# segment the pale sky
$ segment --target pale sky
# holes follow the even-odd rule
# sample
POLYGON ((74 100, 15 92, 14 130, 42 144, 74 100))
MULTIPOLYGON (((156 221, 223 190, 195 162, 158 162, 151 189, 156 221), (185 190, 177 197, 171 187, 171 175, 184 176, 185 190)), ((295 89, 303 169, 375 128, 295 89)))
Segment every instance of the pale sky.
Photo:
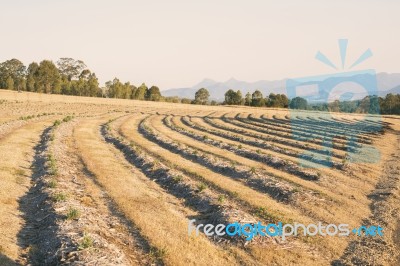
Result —
POLYGON ((61 57, 70 57, 83 60, 92 71, 96 73, 102 83, 117 76, 122 82, 129 81, 136 85, 144 82, 148 85, 156 85, 163 89, 191 86, 206 78, 224 81, 232 77, 251 82, 259 80, 273 80, 331 73, 333 70, 314 59, 316 52, 321 51, 339 66, 340 60, 337 39, 348 38, 348 66, 369 47, 375 55, 354 70, 372 68, 379 72, 400 72, 400 0, 311 0, 282 0, 278 1, 260 0, 197 0, 148 0, 144 1, 128 0, 0 0, 0 27, 1 38, 0 62, 16 57, 26 64, 44 59, 56 61, 61 57))

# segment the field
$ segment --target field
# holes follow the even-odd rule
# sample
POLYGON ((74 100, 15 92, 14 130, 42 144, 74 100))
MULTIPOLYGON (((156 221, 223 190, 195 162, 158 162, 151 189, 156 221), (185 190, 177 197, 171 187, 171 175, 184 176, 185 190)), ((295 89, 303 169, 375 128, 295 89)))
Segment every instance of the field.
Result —
POLYGON ((52 265, 59 263, 79 265, 344 265, 398 265, 400 245, 400 118, 387 115, 377 122, 374 117, 336 113, 332 116, 322 113, 303 111, 295 114, 285 109, 190 105, 38 94, 0 91, 0 154, 2 159, 0 167, 0 265, 52 265), (348 224, 352 227, 378 224, 384 228, 384 237, 296 236, 283 240, 277 237, 255 237, 250 242, 241 237, 207 237, 203 234, 188 236, 188 221, 195 218, 197 223, 294 223, 348 224), (333 139, 332 153, 325 152, 321 144, 326 139, 333 139), (355 160, 360 151, 364 161, 355 160), (361 153, 373 147, 372 154, 361 153), (378 161, 371 160, 379 154, 378 161))

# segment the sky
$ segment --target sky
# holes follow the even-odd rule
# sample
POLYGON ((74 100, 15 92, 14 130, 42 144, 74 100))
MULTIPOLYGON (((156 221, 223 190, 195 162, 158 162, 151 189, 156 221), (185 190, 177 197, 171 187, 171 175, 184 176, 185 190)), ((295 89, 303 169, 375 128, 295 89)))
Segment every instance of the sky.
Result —
POLYGON ((321 51, 337 65, 341 65, 337 39, 348 39, 347 66, 349 66, 369 47, 374 56, 352 70, 374 69, 378 72, 399 72, 400 52, 400 0, 302 0, 282 0, 278 1, 262 0, 148 0, 144 1, 130 0, 0 0, 0 34, 0 61, 17 58, 27 65, 33 61, 39 62, 44 59, 56 61, 61 57, 70 57, 82 60, 98 77, 102 84, 117 77, 123 82, 129 81, 137 86, 144 82, 149 86, 156 85, 162 90, 172 88, 191 87, 205 78, 223 81, 233 78, 250 82, 327 74, 337 71, 314 59, 317 51, 321 51))

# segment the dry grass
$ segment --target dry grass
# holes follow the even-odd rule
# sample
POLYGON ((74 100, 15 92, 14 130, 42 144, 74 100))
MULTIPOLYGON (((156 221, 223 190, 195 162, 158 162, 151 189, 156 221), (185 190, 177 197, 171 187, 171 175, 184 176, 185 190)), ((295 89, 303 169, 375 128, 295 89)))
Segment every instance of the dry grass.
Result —
POLYGON ((0 140, 1 165, 3 166, 0 170, 0 225, 1 229, 0 240, 0 245, 4 247, 2 254, 14 260, 18 258, 20 249, 17 242, 17 236, 22 227, 23 223, 18 201, 28 190, 27 183, 25 179, 32 174, 30 167, 35 145, 38 142, 41 132, 51 122, 47 121, 30 124, 16 130, 11 134, 0 140), (30 156, 26 157, 27 152, 30 156))
POLYGON ((122 210, 139 228, 142 233, 157 250, 163 250, 163 260, 172 265, 201 264, 210 264, 227 265, 236 262, 228 253, 213 245, 205 237, 188 238, 186 230, 181 229, 187 227, 187 221, 184 213, 173 205, 179 205, 178 201, 167 194, 154 184, 147 182, 145 177, 136 170, 132 173, 130 169, 123 165, 123 159, 115 157, 116 149, 102 142, 97 131, 99 126, 107 120, 92 120, 83 122, 75 132, 76 139, 83 158, 89 170, 95 174, 98 180, 122 210), (179 252, 185 249, 185 255, 179 252))
MULTIPOLYGON (((204 116, 210 116, 215 124, 228 128, 246 130, 247 133, 269 136, 256 130, 264 126, 239 121, 231 124, 223 121, 222 116, 233 118, 237 115, 246 120, 249 114, 257 118, 283 119, 287 122, 291 114, 288 110, 244 107, 201 106, 108 99, 0 91, 0 153, 2 160, 0 171, 0 225, 2 229, 0 236, 0 265, 12 265, 18 260, 23 264, 32 263, 21 256, 24 248, 18 235, 26 223, 20 210, 20 201, 34 185, 31 181, 34 150, 45 127, 52 125, 61 132, 54 131, 47 141, 52 145, 45 163, 38 167, 46 168, 50 175, 46 180, 45 189, 51 191, 49 200, 65 220, 59 219, 68 229, 60 227, 58 234, 75 235, 77 257, 69 262, 85 263, 81 258, 94 258, 106 245, 118 255, 129 257, 129 264, 164 263, 168 265, 253 265, 261 264, 280 265, 327 265, 341 257, 353 238, 301 238, 292 238, 283 243, 272 239, 268 242, 250 242, 243 246, 241 242, 218 243, 213 239, 204 236, 188 237, 187 232, 188 219, 203 215, 196 206, 190 207, 179 197, 152 180, 144 168, 138 168, 129 163, 118 146, 107 143, 101 134, 100 126, 112 120, 107 127, 118 137, 153 160, 156 169, 162 164, 179 173, 170 181, 178 184, 188 179, 195 194, 205 197, 211 196, 217 203, 245 213, 249 213, 266 222, 278 220, 290 222, 316 223, 320 220, 333 223, 346 223, 356 226, 372 216, 370 207, 375 200, 367 196, 374 191, 389 160, 393 169, 393 158, 397 158, 400 120, 392 116, 386 116, 384 121, 392 123, 391 128, 382 135, 372 136, 362 133, 365 138, 373 140, 381 155, 381 160, 373 164, 352 164, 344 170, 326 168, 320 170, 321 178, 317 181, 308 181, 284 169, 273 167, 210 143, 214 140, 258 154, 267 153, 279 159, 296 162, 296 158, 281 151, 266 150, 237 140, 232 140, 186 126, 181 120, 181 116, 190 116, 192 122, 206 129, 228 133, 248 139, 253 137, 212 126, 204 121, 204 116), (204 154, 229 164, 233 168, 245 167, 254 175, 265 173, 297 190, 316 195, 310 198, 298 196, 300 200, 292 202, 283 202, 251 186, 244 180, 237 179, 166 148, 162 148, 155 140, 145 136, 138 131, 138 126, 144 118, 150 116, 146 121, 148 129, 166 139, 191 149, 192 155, 204 154), (166 115, 177 126, 201 137, 195 139, 166 126, 162 120, 166 115), (64 125, 72 122, 70 137, 62 136, 64 125), (118 235, 124 234, 123 240, 118 239, 118 235), (130 236, 129 228, 136 232, 130 236), (99 220, 89 223, 95 217, 99 220)), ((277 137, 281 142, 275 146, 290 151, 303 151, 298 147, 293 147, 294 140, 285 139, 285 126, 270 125, 266 128, 283 132, 277 137)), ((363 115, 335 114, 333 118, 348 123, 355 119, 363 119, 363 115)), ((398 197, 392 197, 387 204, 389 212, 394 212, 399 204, 398 197)), ((387 234, 395 236, 400 230, 392 218, 387 227, 394 231, 387 234)), ((325 117, 320 112, 299 112, 300 116, 325 117)), ((38 249, 37 245, 31 245, 26 251, 38 249)), ((400 170, 392 169, 391 173, 400 175, 400 170)), ((345 151, 337 150, 337 154, 343 155, 345 151)))

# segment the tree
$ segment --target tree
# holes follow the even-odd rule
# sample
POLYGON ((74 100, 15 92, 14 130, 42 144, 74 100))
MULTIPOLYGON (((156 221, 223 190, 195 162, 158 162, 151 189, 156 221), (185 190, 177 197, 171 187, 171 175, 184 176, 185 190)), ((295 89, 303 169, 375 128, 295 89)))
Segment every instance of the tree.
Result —
POLYGON ((85 63, 84 62, 80 60, 76 60, 72 58, 60 58, 58 62, 57 60, 57 65, 60 72, 63 76, 67 77, 68 81, 79 78, 79 76, 86 67, 85 63))
POLYGON ((10 76, 9 75, 6 81, 7 87, 5 87, 9 90, 14 90, 14 81, 12 77, 10 76))
POLYGON ((140 100, 145 100, 147 94, 148 88, 145 84, 146 83, 142 83, 142 85, 137 88, 135 95, 135 99, 140 100))
POLYGON ((292 109, 301 109, 306 110, 308 106, 307 100, 303 98, 299 97, 296 97, 290 101, 289 108, 292 109))
POLYGON ((232 105, 241 105, 243 104, 243 100, 241 91, 239 90, 236 92, 231 89, 229 89, 225 94, 225 104, 232 105))
POLYGON ((130 82, 125 82, 123 85, 121 98, 126 99, 130 99, 132 94, 132 90, 131 87, 130 82))
POLYGON ((37 81, 39 65, 35 62, 33 62, 28 66, 27 73, 27 82, 26 86, 28 91, 37 91, 36 83, 37 81))
POLYGON ((252 97, 250 93, 251 92, 248 92, 245 97, 244 103, 246 106, 250 106, 252 101, 252 97))
POLYGON ((37 92, 54 93, 59 93, 61 90, 61 81, 59 71, 53 62, 48 60, 42 60, 44 61, 40 62, 39 67, 37 71, 37 92))
POLYGON ((168 97, 161 97, 160 101, 161 100, 162 101, 174 103, 180 103, 180 100, 178 96, 170 96, 168 97))
MULTIPOLYGON (((363 113, 378 114, 380 113, 379 99, 377 96, 371 95, 373 96, 366 96, 361 100, 357 109, 358 114, 359 113, 363 113)), ((392 99, 392 95, 394 100, 395 98, 396 97, 392 94, 388 94, 387 96, 386 94, 386 99, 392 99)), ((391 109, 390 114, 393 114, 392 110, 391 109)))
POLYGON ((252 100, 251 105, 254 106, 260 107, 265 106, 265 101, 262 94, 259 90, 256 90, 252 95, 252 100))
POLYGON ((234 101, 236 105, 243 105, 244 103, 244 98, 243 100, 242 94, 240 90, 239 89, 236 93, 234 101))
POLYGON ((225 101, 224 103, 228 105, 233 105, 234 103, 234 101, 236 94, 232 89, 229 89, 225 94, 225 101))
POLYGON ((86 83, 87 83, 87 88, 88 94, 87 96, 93 97, 100 96, 103 94, 100 92, 99 83, 97 78, 95 74, 96 73, 91 73, 93 74, 90 74, 86 83))
POLYGON ((61 79, 61 93, 67 95, 71 95, 73 94, 72 92, 72 88, 71 90, 72 85, 70 81, 68 81, 68 79, 64 76, 62 76, 61 79))
POLYGON ((130 85, 131 90, 131 94, 130 98, 133 99, 135 99, 135 95, 137 90, 137 87, 133 85, 130 85))
POLYGON ((147 92, 146 96, 146 100, 153 101, 159 101, 161 98, 161 94, 159 88, 156 86, 152 86, 147 92))
POLYGON ((194 102, 195 104, 206 105, 208 103, 209 97, 210 96, 208 90, 204 88, 200 88, 195 94, 195 98, 194 102))
POLYGON ((289 101, 286 95, 282 94, 278 94, 270 93, 269 97, 266 100, 266 104, 268 107, 272 107, 287 108, 289 103, 289 101))
POLYGON ((26 75, 26 68, 22 62, 17 59, 12 59, 4 62, 0 64, 0 87, 3 88, 10 88, 8 87, 12 84, 9 84, 12 78, 13 83, 12 87, 19 90, 23 89, 22 85, 26 75))
POLYGON ((328 104, 329 108, 328 106, 330 112, 339 112, 341 111, 340 106, 340 101, 338 100, 337 100, 333 101, 334 102, 328 104))
POLYGON ((91 75, 91 71, 89 69, 86 69, 82 70, 82 71, 79 76, 79 79, 88 80, 90 75, 91 75))
POLYGON ((191 104, 192 100, 187 98, 182 98, 181 101, 182 104, 191 104))
POLYGON ((122 98, 123 94, 123 89, 124 85, 122 84, 118 78, 114 78, 114 79, 112 82, 110 81, 105 84, 108 86, 108 96, 111 98, 122 98))

